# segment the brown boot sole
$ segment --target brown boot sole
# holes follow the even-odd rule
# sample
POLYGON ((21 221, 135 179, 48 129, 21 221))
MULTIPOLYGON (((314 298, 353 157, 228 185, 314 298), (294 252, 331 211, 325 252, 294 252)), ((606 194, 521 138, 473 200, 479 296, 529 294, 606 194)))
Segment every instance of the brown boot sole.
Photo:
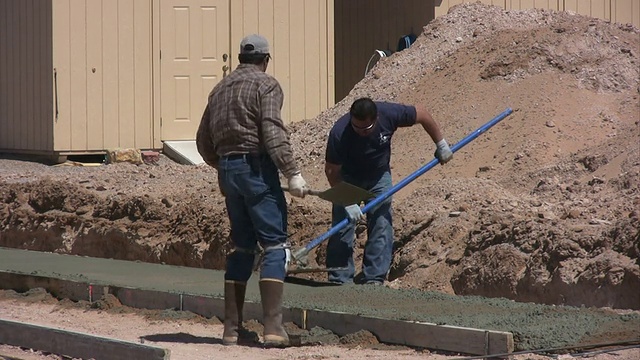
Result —
POLYGON ((238 337, 237 337, 233 336, 235 337, 223 337, 222 340, 222 344, 226 346, 235 345, 237 345, 238 341, 238 337))
POLYGON ((264 345, 268 347, 285 347, 289 346, 289 339, 286 337, 281 336, 277 335, 265 335, 264 338, 264 345))

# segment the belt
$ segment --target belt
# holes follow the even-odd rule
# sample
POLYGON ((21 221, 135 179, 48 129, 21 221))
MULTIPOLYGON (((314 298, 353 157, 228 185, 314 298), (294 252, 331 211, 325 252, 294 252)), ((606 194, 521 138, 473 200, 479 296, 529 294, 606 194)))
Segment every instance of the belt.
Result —
POLYGON ((259 158, 262 155, 258 153, 246 153, 244 154, 233 154, 221 156, 221 158, 230 160, 243 159, 248 160, 255 159, 259 158))

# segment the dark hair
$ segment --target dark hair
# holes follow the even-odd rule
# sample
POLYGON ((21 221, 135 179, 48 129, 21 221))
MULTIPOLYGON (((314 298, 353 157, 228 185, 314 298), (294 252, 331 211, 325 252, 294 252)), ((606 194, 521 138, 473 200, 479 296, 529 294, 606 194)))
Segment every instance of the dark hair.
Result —
POLYGON ((369 98, 365 97, 354 101, 350 109, 350 113, 352 117, 359 120, 374 119, 377 117, 377 107, 373 100, 369 98))
POLYGON ((243 64, 250 64, 259 65, 261 64, 269 58, 270 58, 270 54, 239 54, 238 57, 240 63, 243 64))

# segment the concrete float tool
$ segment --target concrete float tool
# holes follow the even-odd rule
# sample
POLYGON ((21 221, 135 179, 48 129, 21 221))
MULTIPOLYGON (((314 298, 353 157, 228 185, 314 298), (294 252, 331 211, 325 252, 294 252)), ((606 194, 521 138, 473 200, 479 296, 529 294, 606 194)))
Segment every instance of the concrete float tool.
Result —
MULTIPOLYGON (((371 192, 349 183, 345 182, 342 182, 324 191, 321 191, 309 189, 305 191, 306 195, 316 196, 322 199, 338 205, 345 206, 365 201, 374 198, 374 194, 371 192)), ((287 249, 287 274, 293 274, 310 273, 347 270, 347 267, 327 268, 309 267, 307 263, 297 262, 295 268, 290 268, 291 262, 291 254, 289 249, 287 249)), ((283 191, 289 191, 289 187, 282 186, 283 191)))
MULTIPOLYGON (((305 191, 306 195, 316 196, 324 200, 326 200, 338 205, 346 206, 368 200, 374 197, 374 194, 369 191, 345 182, 342 182, 324 191, 321 191, 309 189, 305 191)), ((283 191, 289 191, 288 187, 282 186, 283 191)))
MULTIPOLYGON (((344 268, 324 269, 305 269, 308 265, 308 260, 307 256, 311 250, 318 246, 349 224, 349 220, 345 219, 335 225, 327 232, 313 240, 307 245, 290 253, 287 250, 287 273, 293 273, 336 270, 344 268), (290 265, 295 265, 299 269, 289 270, 290 265)), ((368 203, 361 209, 364 214, 390 197, 398 191, 431 169, 439 163, 439 159, 435 158, 402 180, 387 191, 368 203)), ((478 137, 499 122, 508 116, 514 111, 510 108, 508 108, 485 124, 468 135, 459 142, 450 147, 453 153, 454 153, 478 137)))

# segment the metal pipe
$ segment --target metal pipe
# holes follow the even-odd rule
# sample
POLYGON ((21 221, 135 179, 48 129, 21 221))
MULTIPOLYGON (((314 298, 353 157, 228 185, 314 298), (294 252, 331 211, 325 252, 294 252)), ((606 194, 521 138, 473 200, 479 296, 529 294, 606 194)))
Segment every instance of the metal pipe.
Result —
MULTIPOLYGON (((362 212, 365 213, 384 201, 417 178, 425 173, 439 163, 439 159, 435 158, 413 173, 409 175, 384 193, 380 195, 363 207, 362 212)), ((345 217, 342 221, 335 225, 327 232, 313 240, 306 246, 292 253, 294 260, 299 261, 309 253, 313 249, 332 236, 337 233, 349 224, 349 219, 345 217)), ((506 110, 473 132, 451 147, 452 152, 454 153, 475 139, 480 135, 512 113, 512 108, 507 108, 506 110)))

